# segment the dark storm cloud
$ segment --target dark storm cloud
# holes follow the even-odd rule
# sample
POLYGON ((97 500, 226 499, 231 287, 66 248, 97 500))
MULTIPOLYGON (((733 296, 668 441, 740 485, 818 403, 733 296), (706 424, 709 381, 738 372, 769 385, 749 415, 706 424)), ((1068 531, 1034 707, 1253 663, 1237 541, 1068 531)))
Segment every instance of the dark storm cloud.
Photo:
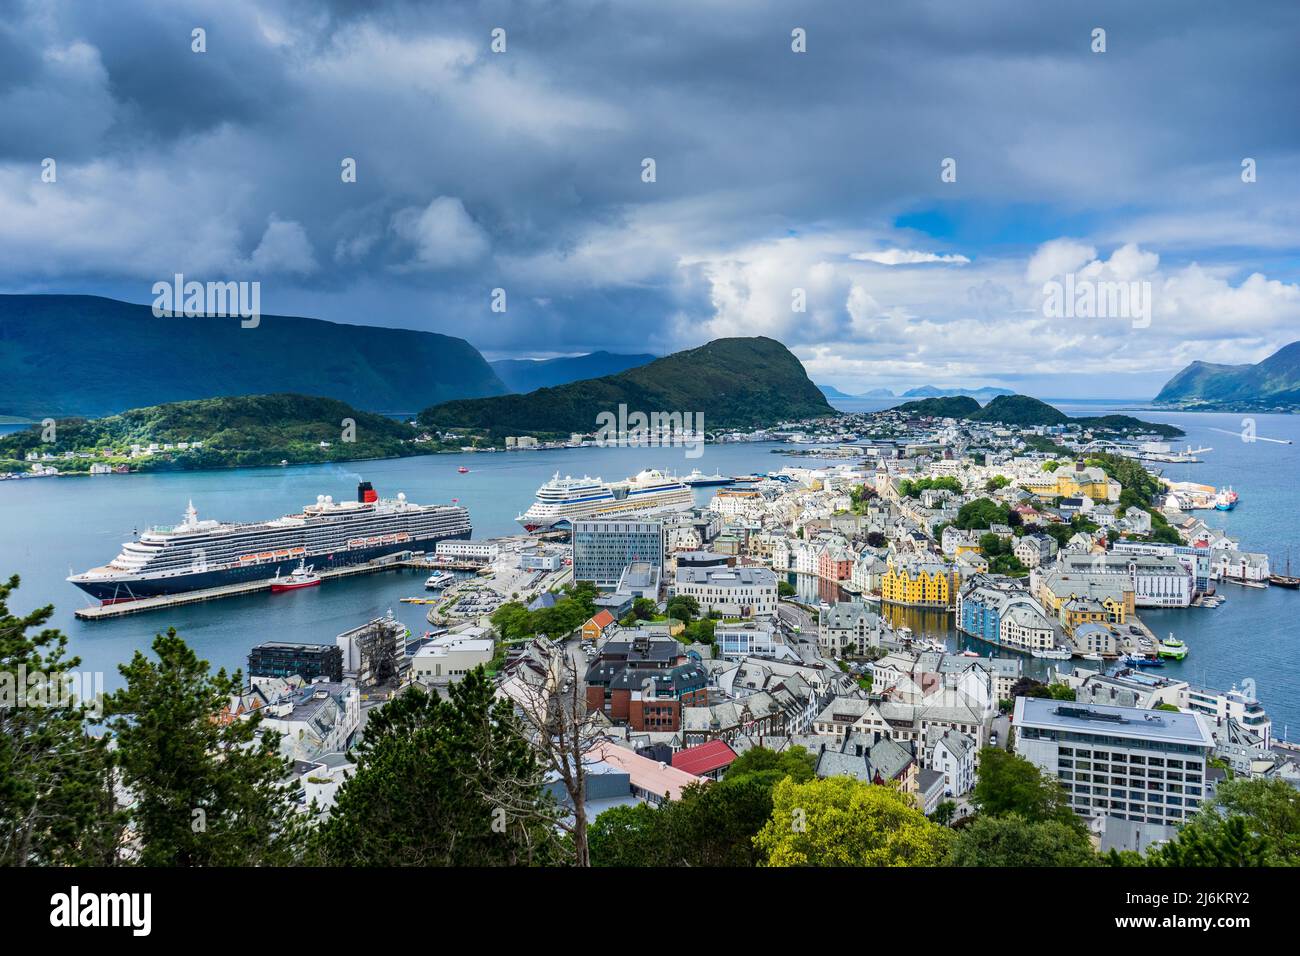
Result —
MULTIPOLYGON (((806 351, 853 361, 870 340, 886 346, 886 321, 1020 323, 1025 262, 1043 240, 1074 235, 1104 259, 1126 241, 1155 246, 1163 270, 1216 262, 1233 293, 1259 260, 1294 262, 1297 160, 1298 6, 1284 2, 1249 5, 1152 3, 912 2, 904 4, 718 0, 431 3, 401 2, 137 3, 0 4, 0 118, 9 133, 0 146, 0 198, 27 232, 0 236, 10 286, 130 288, 174 267, 263 275, 267 309, 455 332, 494 352, 669 349, 726 331, 773 331, 806 351), (848 263, 851 252, 894 247, 966 255, 971 264, 921 269, 848 263), (799 282, 822 289, 820 310, 796 325, 779 314, 780 289, 799 282), (30 176, 43 155, 67 161, 57 193, 31 193, 30 176), (1011 207, 1032 212, 1034 235, 985 226, 1011 207), (1240 158, 1257 157, 1263 173, 1249 193, 1237 188, 1240 158), (507 288, 511 307, 504 317, 485 311, 491 288, 507 288), (924 223, 948 215, 948 231, 895 228, 900 215, 924 223), (958 159, 958 183, 939 183, 939 161, 958 159), (507 30, 508 53, 489 53, 490 30, 507 30), (190 30, 207 29, 208 53, 190 52, 190 30), (358 182, 341 184, 339 162, 356 158, 358 182), (808 54, 790 52, 793 28, 807 30, 808 54), (1107 30, 1107 53, 1089 51, 1092 28, 1107 30), (640 181, 642 158, 657 160, 657 183, 640 181)), ((1262 328, 1273 328, 1285 289, 1255 307, 1262 328)), ((1204 335, 1191 320, 1179 334, 1193 350, 1204 335)), ((953 350, 954 376, 978 359, 953 350)), ((906 344, 893 355, 904 375, 906 344)))

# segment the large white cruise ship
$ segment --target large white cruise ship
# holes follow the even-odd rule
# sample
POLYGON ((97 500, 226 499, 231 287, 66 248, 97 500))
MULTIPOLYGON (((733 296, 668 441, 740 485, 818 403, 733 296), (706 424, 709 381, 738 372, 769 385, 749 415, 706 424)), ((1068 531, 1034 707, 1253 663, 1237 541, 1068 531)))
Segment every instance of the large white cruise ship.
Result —
POLYGON ((516 519, 529 532, 545 531, 561 526, 568 527, 575 519, 650 515, 663 512, 681 511, 692 507, 694 499, 690 488, 680 480, 655 470, 646 470, 622 482, 605 483, 600 477, 560 477, 558 472, 538 489, 534 503, 516 519))
POLYGON ((106 604, 288 575, 298 564, 310 563, 317 572, 357 564, 403 551, 431 551, 439 540, 469 538, 472 530, 468 512, 463 507, 414 504, 399 494, 395 500, 380 500, 369 481, 358 485, 357 500, 336 502, 324 494, 297 513, 266 521, 247 523, 228 523, 199 519, 192 502, 181 525, 152 529, 125 543, 120 554, 106 565, 70 576, 67 580, 106 604))

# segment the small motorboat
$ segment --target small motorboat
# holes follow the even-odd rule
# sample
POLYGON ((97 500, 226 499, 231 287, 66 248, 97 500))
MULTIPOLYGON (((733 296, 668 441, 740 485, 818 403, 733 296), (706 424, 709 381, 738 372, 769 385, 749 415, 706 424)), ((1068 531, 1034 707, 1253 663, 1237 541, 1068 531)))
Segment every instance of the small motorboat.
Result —
POLYGON ((458 473, 465 474, 469 473, 470 469, 467 467, 462 465, 457 468, 458 473))
POLYGON ((322 582, 320 576, 314 572, 312 567, 306 566, 301 560, 299 564, 287 577, 282 577, 278 574, 271 581, 271 592, 277 593, 316 586, 322 582))
POLYGON ((1135 655, 1126 655, 1123 659, 1123 663, 1131 667, 1162 667, 1164 662, 1159 657, 1150 657, 1135 655))
POLYGON ((1166 640, 1160 642, 1158 646, 1158 653, 1160 657, 1181 660, 1187 656, 1189 649, 1187 645, 1180 640, 1175 639, 1171 633, 1166 640))

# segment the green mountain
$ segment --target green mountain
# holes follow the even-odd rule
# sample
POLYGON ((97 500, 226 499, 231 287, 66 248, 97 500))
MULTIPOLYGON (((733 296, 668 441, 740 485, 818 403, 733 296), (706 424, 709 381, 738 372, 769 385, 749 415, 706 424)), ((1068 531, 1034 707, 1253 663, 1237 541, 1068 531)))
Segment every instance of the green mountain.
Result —
POLYGON ((41 419, 63 415, 99 416, 133 408, 218 395, 251 395, 290 392, 329 396, 370 411, 407 412, 447 399, 502 394, 507 389, 476 349, 464 340, 431 332, 341 324, 300 317, 262 316, 257 327, 242 329, 239 318, 155 318, 150 307, 93 296, 0 294, 0 413, 41 419))
POLYGON ((1212 409, 1235 410, 1300 407, 1300 341, 1291 343, 1255 365, 1228 365, 1194 362, 1183 369, 1166 383, 1154 400, 1156 404, 1179 405, 1212 409))
POLYGON ((0 438, 0 470, 27 470, 26 453, 51 454, 55 460, 46 462, 65 472, 88 471, 91 464, 126 464, 133 470, 184 469, 275 465, 285 460, 293 464, 407 456, 435 450, 429 444, 415 444, 416 430, 407 423, 355 409, 335 399, 291 394, 275 394, 194 400, 142 408, 99 419, 70 418, 56 421, 52 441, 44 441, 46 431, 40 425, 0 438), (130 458, 132 445, 147 448, 152 442, 160 446, 155 455, 130 458), (201 443, 202 448, 166 449, 161 446, 201 443), (63 458, 66 453, 92 453, 92 458, 63 458))
POLYGON ((969 416, 970 420, 982 422, 995 422, 1009 425, 1028 426, 1065 424, 1070 421, 1070 417, 1044 402, 1028 395, 998 395, 977 412, 969 416))
POLYGON ((511 392, 524 393, 544 387, 551 387, 585 379, 610 375, 651 362, 657 357, 652 354, 621 354, 599 351, 588 354, 542 360, 526 359, 499 360, 489 363, 511 392))
POLYGON ((720 339, 617 374, 534 391, 528 394, 446 402, 421 412, 420 423, 447 428, 485 429, 497 436, 513 434, 546 434, 591 433, 599 427, 598 416, 605 411, 617 416, 621 404, 629 413, 702 413, 705 429, 767 426, 783 421, 836 414, 819 389, 810 381, 800 361, 779 342, 765 337, 720 339))
POLYGON ((1009 426, 1024 427, 1061 425, 1070 424, 1093 430, 1117 434, 1130 433, 1151 433, 1171 438, 1182 436, 1184 430, 1172 425, 1146 422, 1129 416, 1116 414, 1094 417, 1071 418, 1051 405, 1029 396, 1019 395, 996 396, 982 409, 974 399, 967 396, 929 398, 906 403, 893 409, 924 417, 957 418, 975 422, 1004 424, 1009 426))
POLYGON ((957 396, 953 397, 931 397, 908 402, 896 407, 894 410, 924 417, 969 419, 980 412, 979 402, 968 396, 957 396))

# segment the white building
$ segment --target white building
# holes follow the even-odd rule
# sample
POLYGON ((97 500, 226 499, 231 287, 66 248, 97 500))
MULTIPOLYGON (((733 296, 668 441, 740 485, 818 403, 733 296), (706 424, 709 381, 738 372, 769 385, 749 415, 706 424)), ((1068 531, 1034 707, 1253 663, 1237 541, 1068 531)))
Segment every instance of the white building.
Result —
POLYGON ((437 543, 435 552, 438 557, 452 559, 461 558, 489 563, 495 561, 499 555, 500 549, 499 545, 491 542, 455 540, 444 540, 437 543))
POLYGON ((777 604, 777 582, 775 573, 770 568, 758 567, 680 567, 676 570, 674 594, 692 597, 698 602, 701 612, 705 614, 716 611, 726 617, 769 618, 775 615, 777 604))
POLYGON ((936 738, 929 754, 929 768, 944 774, 946 795, 954 797, 961 796, 973 789, 975 783, 976 765, 976 748, 974 739, 955 730, 948 729, 936 738))
POLYGON ((1141 850, 1154 841, 1170 839, 1180 825, 1196 813, 1205 797, 1206 773, 1215 742, 1205 719, 1200 714, 1147 710, 1098 704, 1082 705, 1046 699, 1019 697, 1014 710, 1015 752, 1062 782, 1069 795, 1069 805, 1079 814, 1097 821, 1103 852, 1113 848, 1141 850))
POLYGON ((455 683, 477 666, 486 666, 493 658, 495 647, 494 641, 484 628, 472 627, 435 637, 418 650, 412 658, 411 678, 425 685, 455 683))

